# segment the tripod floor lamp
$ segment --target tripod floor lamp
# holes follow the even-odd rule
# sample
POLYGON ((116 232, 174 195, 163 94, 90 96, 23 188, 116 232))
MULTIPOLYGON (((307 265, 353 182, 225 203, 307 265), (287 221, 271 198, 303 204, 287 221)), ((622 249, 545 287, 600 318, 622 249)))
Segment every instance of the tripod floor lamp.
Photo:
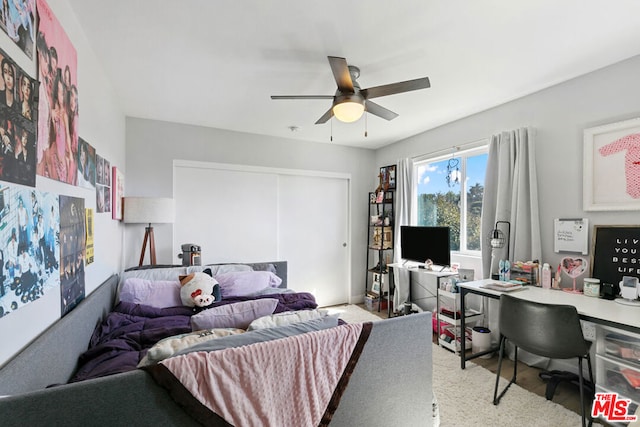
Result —
POLYGON ((143 223, 148 225, 145 229, 145 233, 139 260, 139 266, 143 265, 147 244, 149 244, 150 252, 150 265, 156 265, 156 257, 154 235, 152 223, 173 223, 175 216, 173 199, 166 198, 128 197, 125 197, 123 201, 124 212, 123 219, 124 223, 143 223))

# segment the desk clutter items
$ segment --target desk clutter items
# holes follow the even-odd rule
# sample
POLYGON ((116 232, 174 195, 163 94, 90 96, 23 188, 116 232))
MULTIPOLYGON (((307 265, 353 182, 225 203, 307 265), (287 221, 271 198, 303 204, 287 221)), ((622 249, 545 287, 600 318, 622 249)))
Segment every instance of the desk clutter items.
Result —
POLYGON ((551 287, 551 269, 548 263, 544 263, 542 269, 542 274, 541 272, 542 280, 542 288, 546 289, 550 289, 551 287))
POLYGON ((510 292, 522 289, 524 289, 524 285, 512 282, 489 282, 482 285, 481 287, 487 289, 503 292, 510 292))
POLYGON ((640 306, 640 301, 638 301, 639 291, 640 286, 639 281, 637 277, 629 276, 623 276, 621 281, 619 282, 620 292, 620 296, 623 297, 615 301, 621 304, 636 306, 640 306))
POLYGON ((585 296, 594 297, 600 297, 600 280, 596 278, 585 278, 583 284, 583 292, 585 296))
POLYGON ((566 257, 561 260, 559 268, 562 280, 562 275, 566 275, 571 279, 572 287, 570 288, 562 288, 563 291, 575 293, 582 293, 582 290, 578 288, 576 281, 588 271, 589 263, 587 259, 582 257, 566 257))
POLYGON ((511 276, 511 264, 509 260, 500 260, 499 263, 499 280, 502 281, 509 281, 511 276))
POLYGON ((523 285, 527 285, 540 286, 539 263, 535 261, 517 261, 512 264, 510 274, 510 280, 519 282, 523 285))

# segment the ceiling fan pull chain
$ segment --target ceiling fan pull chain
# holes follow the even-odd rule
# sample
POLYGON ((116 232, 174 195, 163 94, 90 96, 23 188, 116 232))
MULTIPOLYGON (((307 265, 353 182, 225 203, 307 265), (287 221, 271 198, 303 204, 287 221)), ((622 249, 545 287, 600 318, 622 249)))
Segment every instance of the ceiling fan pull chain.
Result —
POLYGON ((331 118, 330 123, 330 142, 334 141, 333 140, 333 136, 332 134, 333 132, 333 118, 331 118))
POLYGON ((366 110, 365 108, 365 115, 364 113, 365 119, 365 128, 364 137, 367 137, 368 135, 367 129, 368 125, 366 110))

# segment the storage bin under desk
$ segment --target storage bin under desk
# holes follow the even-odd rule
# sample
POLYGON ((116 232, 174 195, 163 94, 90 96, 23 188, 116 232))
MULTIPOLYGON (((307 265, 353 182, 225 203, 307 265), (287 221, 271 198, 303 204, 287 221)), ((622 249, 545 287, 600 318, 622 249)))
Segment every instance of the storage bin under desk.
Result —
POLYGON ((596 354, 596 383, 600 386, 608 390, 613 391, 637 403, 640 403, 640 367, 634 364, 625 363, 618 359, 596 354))
POLYGON ((595 370, 596 378, 596 392, 616 392, 623 398, 629 399, 633 402, 630 409, 630 413, 634 413, 640 403, 640 335, 631 332, 599 325, 597 329, 595 370))

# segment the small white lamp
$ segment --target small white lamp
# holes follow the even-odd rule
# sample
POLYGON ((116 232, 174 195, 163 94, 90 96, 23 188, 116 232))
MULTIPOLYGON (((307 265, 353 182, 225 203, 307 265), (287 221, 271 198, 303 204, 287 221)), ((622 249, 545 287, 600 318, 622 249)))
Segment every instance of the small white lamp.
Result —
POLYGON ((174 199, 168 198, 131 197, 123 197, 124 215, 122 220, 126 223, 144 223, 149 225, 145 229, 145 233, 139 261, 139 266, 143 265, 147 242, 149 242, 150 250, 150 264, 155 266, 156 262, 155 244, 152 223, 173 223, 175 218, 174 199))

